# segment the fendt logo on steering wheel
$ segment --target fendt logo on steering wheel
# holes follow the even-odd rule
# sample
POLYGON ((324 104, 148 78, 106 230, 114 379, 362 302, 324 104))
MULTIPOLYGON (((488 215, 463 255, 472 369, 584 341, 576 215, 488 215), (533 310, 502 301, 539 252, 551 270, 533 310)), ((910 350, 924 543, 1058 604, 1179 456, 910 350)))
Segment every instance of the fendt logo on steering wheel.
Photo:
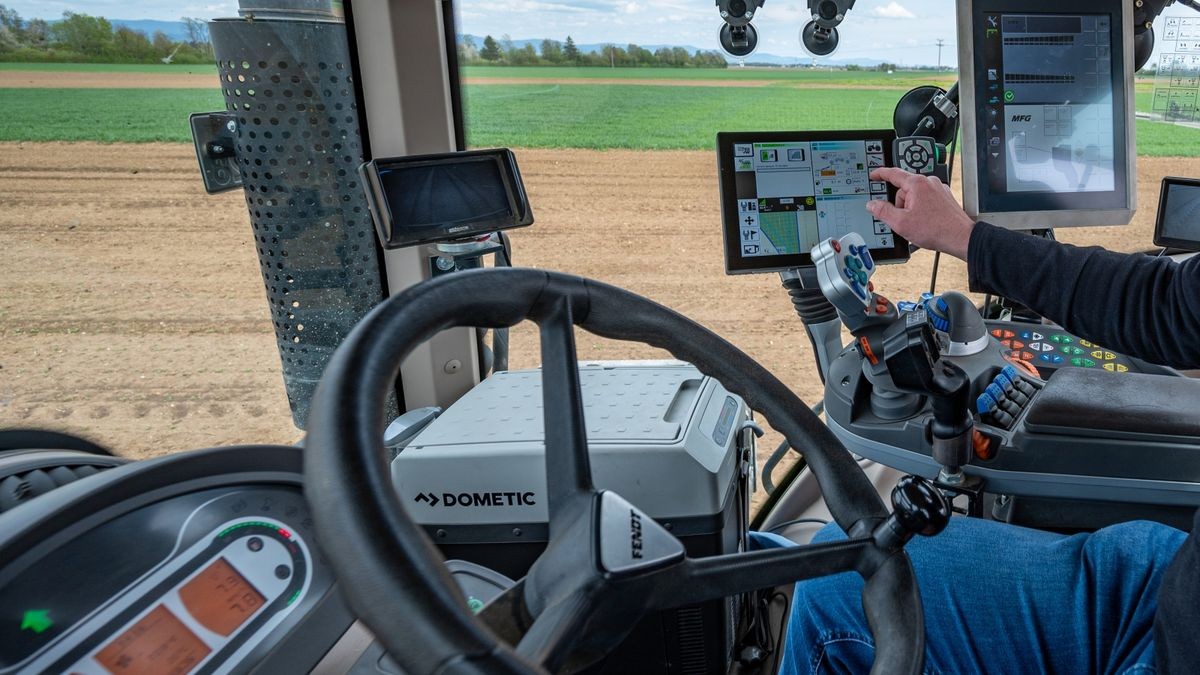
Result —
POLYGON ((440 504, 444 507, 460 506, 465 507, 483 507, 532 506, 536 505, 535 492, 467 492, 457 493, 445 492, 440 495, 432 492, 426 493, 421 492, 414 497, 414 502, 425 502, 431 507, 435 507, 440 504))

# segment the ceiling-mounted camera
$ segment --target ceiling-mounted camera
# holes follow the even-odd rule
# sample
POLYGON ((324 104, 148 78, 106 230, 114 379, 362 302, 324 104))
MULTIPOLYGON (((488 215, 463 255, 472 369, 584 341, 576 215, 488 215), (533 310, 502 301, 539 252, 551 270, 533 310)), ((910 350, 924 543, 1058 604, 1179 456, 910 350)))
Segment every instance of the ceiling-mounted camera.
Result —
POLYGON ((720 29, 719 38, 722 48, 731 55, 737 57, 744 57, 753 52, 757 45, 758 38, 756 29, 750 23, 754 16, 755 12, 763 6, 765 0, 715 0, 720 15, 725 23, 720 29))
POLYGON ((806 49, 811 53, 817 56, 826 56, 832 53, 837 47, 839 40, 837 26, 844 20, 847 13, 854 6, 855 0, 808 0, 808 6, 812 19, 801 31, 801 41, 806 49))

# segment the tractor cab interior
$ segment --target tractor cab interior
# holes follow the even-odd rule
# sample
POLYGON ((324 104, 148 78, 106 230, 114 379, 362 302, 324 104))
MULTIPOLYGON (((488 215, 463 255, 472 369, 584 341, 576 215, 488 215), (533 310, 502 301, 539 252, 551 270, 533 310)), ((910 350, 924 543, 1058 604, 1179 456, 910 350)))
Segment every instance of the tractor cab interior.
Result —
MULTIPOLYGON (((876 275, 882 265, 906 266, 915 248, 864 208, 870 200, 896 201, 896 188, 869 175, 878 167, 897 167, 950 184, 957 160, 970 216, 1051 239, 1055 228, 1123 224, 1155 204, 1137 204, 1134 73, 1150 58, 1162 0, 1069 0, 1050 10, 1030 0, 961 0, 943 9, 956 14, 959 79, 953 86, 921 85, 894 102, 893 128, 728 128, 711 119, 726 274, 777 274, 812 348, 824 396, 807 401, 746 353, 699 323, 646 297, 563 270, 514 267, 513 228, 537 227, 538 200, 524 187, 520 149, 468 148, 456 42, 456 2, 242 2, 241 15, 210 24, 227 109, 191 117, 200 172, 208 191, 241 190, 246 197, 294 420, 305 435, 299 444, 220 447, 128 462, 80 439, 46 432, 0 430, 0 673, 249 672, 390 673, 777 673, 795 582, 843 572, 860 574, 878 673, 922 673, 926 625, 917 580, 904 546, 916 537, 936 537, 952 518, 981 518, 1066 534, 1144 518, 1189 531, 1200 495, 1200 384, 1191 375, 1092 343, 1007 298, 974 298, 953 289, 894 300, 876 275), (602 338, 646 344, 668 353, 670 360, 596 361, 578 357, 577 328, 602 338), (535 324, 540 368, 510 370, 509 329, 535 324), (848 539, 811 544, 817 528, 837 523, 848 539)), ((1200 249, 1200 180, 1170 177, 1159 195, 1153 253, 1183 259, 1200 249)), ((759 0, 716 0, 721 46, 735 58, 753 52, 775 9, 759 0)), ((837 49, 855 0, 809 0, 800 34, 806 50, 823 57, 837 49)))

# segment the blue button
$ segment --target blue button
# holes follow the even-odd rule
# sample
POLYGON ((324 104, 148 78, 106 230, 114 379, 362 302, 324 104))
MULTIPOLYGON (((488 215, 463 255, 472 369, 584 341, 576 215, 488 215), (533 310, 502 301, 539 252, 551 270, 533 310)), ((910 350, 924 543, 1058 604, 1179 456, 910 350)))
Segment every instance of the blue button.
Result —
POLYGON ((1010 365, 1007 365, 1002 370, 1002 374, 1009 378, 1013 383, 1019 382, 1020 377, 1015 367, 1010 365))
POLYGON ((1005 398, 1003 389, 994 383, 992 383, 985 389, 985 393, 992 397, 995 401, 999 402, 1005 398))
POLYGON ((920 297, 922 301, 927 301, 933 298, 934 297, 932 293, 927 292, 923 292, 920 297))
POLYGON ((874 262, 869 250, 865 245, 861 250, 860 254, 863 260, 865 266, 867 270, 871 270, 874 266, 874 262))
POLYGON ((1061 355, 1053 353, 1042 353, 1037 360, 1047 363, 1059 364, 1063 363, 1064 359, 1061 355))
POLYGON ((852 290, 861 298, 865 300, 867 299, 867 294, 861 285, 857 281, 852 279, 850 283, 852 290))
POLYGON ((1004 371, 997 375, 994 379, 994 383, 1001 387, 1002 389, 1006 389, 1010 386, 1012 386, 1013 382, 1004 371))
POLYGON ((986 392, 982 394, 977 398, 977 410, 980 415, 987 414, 995 408, 997 404, 996 400, 993 398, 986 392))
POLYGON ((1056 364, 1060 364, 1064 362, 1064 356, 1057 354, 1052 354, 1052 361, 1056 364))
POLYGON ((1032 339, 1032 333, 1029 331, 1025 331, 1020 334, 1020 336, 1023 340, 1027 340, 1027 341, 1032 339))
POLYGON ((897 303, 897 307, 900 312, 908 312, 915 311, 918 306, 916 303, 908 301, 900 301, 897 303))

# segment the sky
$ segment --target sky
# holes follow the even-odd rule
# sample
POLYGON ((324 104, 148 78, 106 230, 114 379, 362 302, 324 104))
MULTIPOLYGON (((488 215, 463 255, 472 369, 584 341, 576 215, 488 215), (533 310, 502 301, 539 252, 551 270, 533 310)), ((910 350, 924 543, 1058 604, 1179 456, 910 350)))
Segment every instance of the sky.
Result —
MULTIPOLYGON (((722 23, 712 0, 458 0, 459 33, 500 36, 506 34, 515 39, 550 38, 562 40, 570 34, 577 43, 658 44, 689 45, 712 50, 718 47, 717 35, 722 23)), ((951 0, 858 0, 839 29, 841 42, 832 59, 872 58, 907 65, 935 65, 938 61, 937 39, 943 39, 942 64, 952 64, 956 57, 955 3, 951 0)), ((0 0, 27 18, 57 18, 66 10, 112 18, 176 20, 183 16, 206 18, 236 16, 237 2, 196 2, 173 0, 0 0)), ((799 32, 809 18, 804 0, 767 0, 754 21, 761 40, 757 51, 806 59, 810 58, 799 42, 799 32)), ((1181 10, 1173 6, 1166 13, 1179 14, 1181 10)))

